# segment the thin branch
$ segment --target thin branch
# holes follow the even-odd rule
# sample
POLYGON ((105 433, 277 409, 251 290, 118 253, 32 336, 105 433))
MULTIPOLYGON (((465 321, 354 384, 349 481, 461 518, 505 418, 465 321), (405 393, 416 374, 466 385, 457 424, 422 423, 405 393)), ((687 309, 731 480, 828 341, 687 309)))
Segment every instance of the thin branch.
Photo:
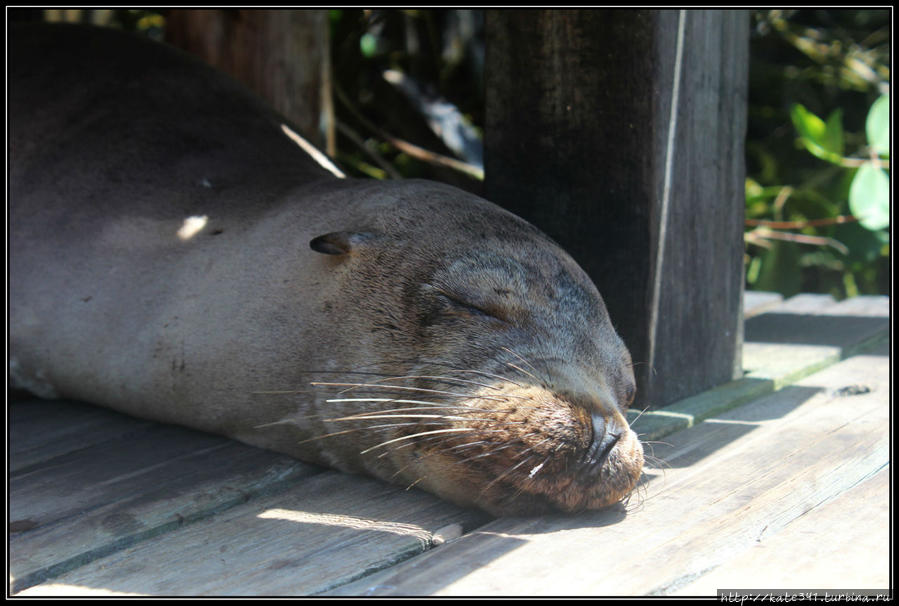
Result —
POLYGON ((394 167, 378 153, 365 144, 361 137, 352 129, 347 125, 340 121, 336 121, 336 125, 338 132, 345 136, 352 142, 376 164, 388 174, 391 179, 401 179, 402 177, 394 167))
POLYGON ((834 239, 830 238, 776 231, 770 229, 766 227, 759 227, 743 235, 747 241, 751 242, 758 239, 770 239, 800 243, 821 246, 830 246, 836 249, 845 255, 849 253, 848 248, 840 242, 834 239))
POLYGON ((480 181, 484 180, 484 171, 472 165, 450 157, 435 153, 393 136, 368 120, 355 108, 340 87, 335 86, 335 91, 339 100, 365 127, 376 134, 399 150, 422 161, 454 169, 480 181))
POLYGON ((859 219, 853 216, 846 216, 842 215, 837 217, 807 220, 803 221, 779 221, 756 219, 745 219, 746 226, 762 226, 774 229, 801 229, 805 227, 809 227, 857 222, 859 219))

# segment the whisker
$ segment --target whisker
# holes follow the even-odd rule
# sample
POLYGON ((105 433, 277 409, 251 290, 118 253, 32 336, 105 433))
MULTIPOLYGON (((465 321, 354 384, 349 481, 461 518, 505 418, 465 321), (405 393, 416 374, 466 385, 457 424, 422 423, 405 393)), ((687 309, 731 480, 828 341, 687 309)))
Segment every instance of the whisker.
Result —
POLYGON ((272 426, 284 424, 295 424, 297 419, 290 418, 288 419, 283 419, 276 421, 271 422, 257 425, 254 426, 254 429, 259 429, 272 426))
MULTIPOLYGON (((495 409, 477 408, 469 406, 440 406, 436 403, 432 403, 423 401, 375 398, 362 398, 358 399, 343 399, 325 400, 329 403, 356 402, 389 402, 423 404, 424 406, 372 410, 336 420, 342 420, 349 418, 355 418, 359 419, 372 418, 377 414, 414 411, 436 411, 440 410, 453 411, 460 413, 484 413, 498 415, 507 415, 515 412, 519 409, 495 409)), ((494 418, 474 419, 470 417, 464 417, 465 420, 477 420, 505 425, 522 423, 525 421, 510 421, 494 418)), ((336 419, 323 419, 323 415, 310 415, 303 418, 316 418, 324 420, 334 420, 336 419)), ((450 417, 446 415, 437 415, 446 418, 456 418, 463 419, 463 417, 450 417)), ((273 423, 291 422, 286 420, 273 423)))
POLYGON ((492 373, 482 371, 474 370, 455 370, 452 372, 465 373, 473 373, 511 383, 521 388, 525 387, 522 384, 518 383, 510 378, 492 373))
POLYGON ((421 436, 434 435, 444 433, 456 433, 465 432, 469 433, 474 432, 498 432, 503 430, 490 430, 467 428, 446 428, 448 429, 443 429, 417 433, 392 439, 369 448, 360 452, 360 454, 365 454, 377 448, 382 447, 397 442, 405 440, 415 439, 421 436))
POLYGON ((674 448, 674 445, 670 443, 658 440, 648 440, 646 441, 640 441, 644 444, 651 444, 649 445, 657 444, 666 446, 674 448))
POLYGON ((552 457, 552 455, 550 455, 541 463, 533 468, 528 475, 528 482, 533 482, 536 475, 541 470, 545 467, 546 463, 548 463, 552 457))
POLYGON ((508 377, 484 371, 472 369, 457 369, 448 364, 434 360, 422 359, 421 363, 445 367, 451 372, 460 374, 465 373, 477 374, 479 375, 498 380, 511 383, 519 387, 524 387, 524 386, 508 377))
POLYGON ((657 469, 663 471, 663 472, 667 469, 671 469, 672 465, 666 460, 652 455, 648 455, 644 455, 645 462, 645 466, 653 469, 657 469))
POLYGON ((417 479, 408 486, 407 486, 405 490, 407 491, 412 489, 413 488, 419 483, 424 480, 426 476, 423 476, 417 479))
MULTIPOLYGON (((461 393, 406 386, 398 386, 367 383, 341 383, 319 382, 313 382, 309 385, 318 386, 347 387, 351 388, 364 387, 379 389, 404 390, 446 395, 463 398, 471 398, 470 394, 465 394, 461 393)), ((500 400, 493 396, 479 396, 480 399, 487 399, 500 400)))
POLYGON ((491 450, 489 452, 477 454, 458 461, 455 463, 460 464, 465 463, 474 460, 490 456, 496 455, 500 451, 505 450, 513 445, 505 445, 491 450))
POLYGON ((408 376, 388 377, 381 380, 382 381, 394 381, 410 379, 431 379, 443 382, 452 382, 476 385, 482 387, 496 390, 500 390, 502 388, 496 386, 468 380, 451 377, 428 375, 406 375, 408 376))
POLYGON ((537 377, 531 373, 507 361, 505 364, 532 378, 537 382, 542 384, 542 381, 537 377))
MULTIPOLYGON (((500 347, 507 352, 515 356, 525 364, 529 366, 534 372, 539 374, 540 370, 538 369, 531 363, 519 354, 505 346, 500 347)), ((533 375, 530 375, 542 383, 545 383, 541 379, 537 379, 537 377, 533 375)))
POLYGON ((331 403, 360 402, 393 402, 400 403, 419 404, 427 407, 442 408, 465 408, 464 406, 448 407, 440 407, 438 402, 433 402, 392 398, 341 398, 339 399, 328 399, 324 402, 331 403))
POLYGON ((551 459, 552 455, 550 455, 542 462, 534 467, 529 473, 527 478, 522 481, 514 492, 503 500, 508 503, 511 503, 517 499, 525 493, 525 489, 533 487, 536 482, 534 476, 545 467, 546 463, 551 459))
POLYGON ((640 410, 636 418, 629 424, 632 426, 641 417, 647 412, 649 411, 649 406, 648 406, 641 410, 640 410))
POLYGON ((382 425, 361 427, 349 429, 313 437, 297 442, 296 445, 307 443, 313 441, 330 437, 337 436, 360 431, 364 431, 393 428, 403 426, 410 426, 419 425, 419 423, 402 423, 400 424, 388 424, 382 425))
MULTIPOLYGON (((411 461, 400 468, 391 475, 391 481, 399 475, 405 471, 413 463, 411 461)), ((432 436, 424 438, 421 440, 416 441, 416 443, 425 442, 435 440, 441 440, 446 439, 446 436, 439 435, 441 436, 432 436)), ((397 446, 395 450, 398 450, 415 445, 414 443, 411 442, 397 446)), ((425 454, 423 458, 427 458, 434 455, 446 452, 446 450, 442 450, 437 452, 432 452, 425 454)), ((427 477, 427 474, 419 478, 416 483, 427 477)), ((379 455, 379 459, 389 453, 385 452, 379 455)))
MULTIPOLYGON (((548 437, 529 447, 529 450, 533 451, 534 450, 541 445, 549 441, 551 441, 551 437, 548 437)), ((523 438, 527 438, 537 434, 528 434, 524 436, 523 437, 523 438)))
MULTIPOLYGON (((320 386, 349 387, 349 389, 341 390, 341 394, 360 387, 367 387, 384 390, 396 390, 415 391, 435 394, 439 396, 449 396, 453 398, 464 399, 476 399, 500 402, 510 399, 524 400, 529 401, 534 399, 530 397, 506 393, 499 395, 481 395, 475 396, 453 392, 415 387, 377 384, 363 383, 343 383, 315 382, 310 384, 319 387, 320 386)), ((356 401, 356 399, 348 398, 343 399, 333 399, 325 401, 356 401)), ((358 401, 365 401, 367 398, 359 398, 358 401)), ((403 401, 392 398, 388 399, 384 400, 390 400, 403 401)))
POLYGON ((517 464, 511 468, 507 470, 498 476, 490 482, 481 490, 481 494, 487 491, 493 485, 514 471, 519 467, 525 463, 533 457, 529 455, 526 459, 524 459, 517 464))
POLYGON ((533 487, 536 483, 535 477, 537 473, 543 469, 553 456, 551 454, 539 464, 533 467, 528 474, 528 477, 521 482, 513 494, 509 495, 505 500, 506 502, 511 503, 525 493, 525 489, 533 487))
POLYGON ((330 403, 353 402, 389 402, 419 404, 426 405, 419 407, 407 407, 396 409, 378 410, 364 413, 360 413, 360 415, 370 414, 391 411, 414 410, 450 410, 495 413, 500 414, 512 414, 513 410, 475 408, 467 405, 455 406, 440 406, 439 403, 435 403, 424 401, 396 399, 391 398, 360 398, 356 399, 331 399, 324 401, 330 403))
MULTIPOLYGON (((486 453, 482 453, 463 459, 456 461, 452 461, 453 465, 458 465, 480 458, 493 455, 497 452, 513 446, 508 444, 486 453)), ((487 442, 482 440, 460 445, 452 446, 435 452, 427 453, 425 458, 435 455, 444 453, 463 448, 484 444, 487 442)), ((398 470, 390 477, 393 479, 408 468, 411 462, 398 470)), ((425 475, 416 480, 416 483, 428 477, 429 476, 425 475)), ((407 445, 404 445, 397 448, 401 448, 407 445)), ((443 436, 438 436, 438 438, 443 438, 443 436)), ((425 438, 429 440, 434 438, 425 438)))
POLYGON ((371 413, 367 413, 363 415, 357 415, 346 417, 324 419, 324 421, 333 422, 372 419, 397 418, 428 418, 450 420, 479 421, 488 421, 491 419, 476 418, 459 416, 441 415, 417 414, 385 414, 381 415, 371 413))
POLYGON ((484 371, 473 369, 462 369, 456 368, 450 365, 437 360, 421 359, 419 363, 437 366, 441 366, 445 368, 450 372, 460 374, 465 373, 478 374, 483 376, 513 383, 520 387, 523 385, 516 383, 507 377, 484 371))
POLYGON ((479 409, 462 406, 435 406, 409 407, 386 409, 382 409, 359 413, 354 417, 365 418, 371 415, 386 413, 413 411, 432 411, 443 410, 465 412, 485 412, 489 413, 504 412, 509 412, 485 409, 479 409))
MULTIPOLYGON (((411 441, 394 447, 393 451, 396 451, 418 445, 420 445, 425 442, 446 440, 448 436, 440 435, 430 436, 411 442, 411 441)), ((394 477, 406 469, 412 462, 404 466, 394 473, 392 477, 394 477)), ((390 454, 390 450, 379 455, 378 458, 382 458, 388 454, 390 454)), ((423 456, 428 457, 439 453, 428 453, 423 456)), ((445 452, 445 450, 439 451, 440 453, 445 452)))
MULTIPOLYGON (((477 441, 465 443, 449 447, 440 452, 448 452, 454 450, 472 447, 475 446, 487 444, 489 442, 486 440, 477 440, 477 441)), ((508 444, 497 448, 494 450, 501 450, 509 447, 508 444)))
MULTIPOLYGON (((420 375, 410 375, 403 377, 385 377, 385 372, 378 372, 358 370, 299 370, 298 373, 307 375, 324 374, 334 374, 361 375, 377 377, 384 377, 379 381, 393 381, 414 378, 425 378, 443 381, 470 384, 489 389, 502 389, 497 386, 475 381, 470 381, 456 377, 446 376, 420 375)), ((442 362, 431 360, 417 360, 412 359, 396 361, 375 363, 357 368, 369 368, 381 365, 401 363, 409 364, 422 363, 443 366, 453 373, 464 374, 475 374, 488 378, 510 383, 520 388, 525 386, 509 377, 475 369, 458 369, 442 362)), ((256 395, 287 395, 303 393, 314 393, 303 389, 293 389, 291 390, 265 390, 251 391, 250 393, 256 395)), ((536 371, 535 367, 514 351, 504 348, 527 364, 536 371)), ((538 380, 535 376, 514 365, 511 365, 517 370, 538 380)), ((342 386, 366 386, 373 387, 373 384, 348 384, 342 386)), ((329 383, 312 383, 313 386, 326 385, 329 383)), ((448 395, 463 395, 444 391, 448 395)))
POLYGON ((352 374, 356 375, 379 376, 383 377, 387 373, 381 372, 360 371, 350 370, 298 370, 298 374, 352 374))

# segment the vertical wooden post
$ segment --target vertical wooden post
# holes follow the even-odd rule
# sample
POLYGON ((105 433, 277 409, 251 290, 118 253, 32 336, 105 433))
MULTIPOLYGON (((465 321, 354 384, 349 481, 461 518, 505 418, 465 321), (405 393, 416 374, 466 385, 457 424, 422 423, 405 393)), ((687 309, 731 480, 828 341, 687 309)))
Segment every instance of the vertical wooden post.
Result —
POLYGON ((327 10, 238 10, 234 9, 194 10, 173 9, 166 13, 166 41, 201 57, 209 63, 247 85, 297 126, 304 137, 334 156, 333 109, 331 99, 329 33, 327 10))
POLYGON ((743 142, 746 120, 749 20, 742 11, 507 10, 487 12, 485 183, 487 197, 534 223, 568 250, 594 280, 609 309, 612 320, 633 354, 638 382, 638 405, 660 406, 730 380, 741 373, 742 230, 744 206, 743 142))

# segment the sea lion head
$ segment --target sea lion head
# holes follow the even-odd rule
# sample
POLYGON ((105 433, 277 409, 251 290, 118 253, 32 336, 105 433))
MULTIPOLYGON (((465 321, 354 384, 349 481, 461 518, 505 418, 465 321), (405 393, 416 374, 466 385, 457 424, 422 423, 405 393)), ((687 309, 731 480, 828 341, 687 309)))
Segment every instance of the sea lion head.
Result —
POLYGON ((636 390, 629 351, 614 330, 602 298, 587 275, 561 248, 529 223, 483 200, 443 185, 407 181, 380 190, 384 202, 354 228, 319 235, 310 244, 331 266, 339 297, 329 302, 335 326, 356 338, 359 355, 353 374, 317 385, 332 388, 328 401, 344 407, 331 414, 327 428, 335 435, 351 436, 366 471, 426 489, 458 504, 478 506, 494 514, 526 514, 557 510, 568 512, 604 507, 624 499, 636 485, 643 465, 643 448, 624 417, 636 390))

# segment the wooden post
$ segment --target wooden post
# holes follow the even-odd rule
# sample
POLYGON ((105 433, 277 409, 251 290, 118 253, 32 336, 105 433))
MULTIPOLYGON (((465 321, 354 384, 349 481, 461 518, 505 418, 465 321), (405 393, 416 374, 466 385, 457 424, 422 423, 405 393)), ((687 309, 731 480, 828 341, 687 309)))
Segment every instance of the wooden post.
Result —
POLYGON ((331 96, 329 34, 327 10, 238 10, 234 9, 194 10, 173 9, 166 13, 166 41, 201 57, 212 65, 234 77, 252 89, 297 126, 303 136, 333 156, 335 147, 331 96))
POLYGON ((507 10, 487 12, 486 112, 485 161, 487 197, 534 223, 568 250, 593 279, 607 304, 614 324, 632 352, 638 381, 637 406, 661 406, 741 375, 744 175, 743 143, 746 121, 749 19, 743 11, 507 10))

